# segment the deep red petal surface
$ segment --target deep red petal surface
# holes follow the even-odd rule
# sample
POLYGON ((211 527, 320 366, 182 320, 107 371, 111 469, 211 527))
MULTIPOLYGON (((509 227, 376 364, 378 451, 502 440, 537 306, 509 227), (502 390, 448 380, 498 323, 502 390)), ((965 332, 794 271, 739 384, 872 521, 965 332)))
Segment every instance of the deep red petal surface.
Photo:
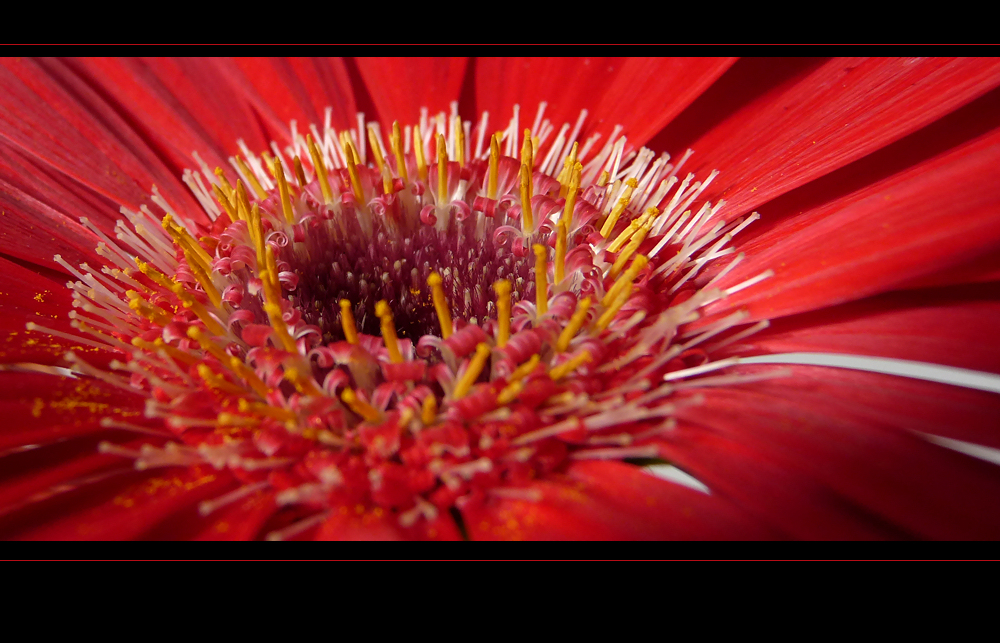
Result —
MULTIPOLYGON (((432 115, 442 111, 449 112, 451 101, 458 100, 467 65, 468 58, 398 58, 373 57, 355 59, 361 75, 378 111, 378 116, 387 132, 393 121, 398 120, 402 125, 419 123, 420 107, 426 107, 432 115)), ((476 115, 462 114, 464 118, 474 121, 476 115)))

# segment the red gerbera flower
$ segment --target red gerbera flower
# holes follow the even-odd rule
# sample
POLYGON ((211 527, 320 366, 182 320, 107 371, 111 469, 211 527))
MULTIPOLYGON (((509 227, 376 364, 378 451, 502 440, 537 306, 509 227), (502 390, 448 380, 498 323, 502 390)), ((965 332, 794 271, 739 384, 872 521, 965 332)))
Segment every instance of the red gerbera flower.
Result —
POLYGON ((17 60, 0 68, 0 194, 5 426, 0 431, 0 536, 11 538, 415 538, 994 538, 1000 535, 998 311, 1000 61, 975 59, 689 60, 664 59, 508 60, 17 60))

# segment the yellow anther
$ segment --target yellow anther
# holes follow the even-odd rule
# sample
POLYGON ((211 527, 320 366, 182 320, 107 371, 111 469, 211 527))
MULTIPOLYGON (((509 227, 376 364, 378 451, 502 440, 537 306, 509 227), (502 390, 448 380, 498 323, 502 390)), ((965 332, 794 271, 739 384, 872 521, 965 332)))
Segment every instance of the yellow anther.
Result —
POLYGON ((270 391, 263 381, 258 377, 254 371, 241 360, 234 356, 229 356, 228 360, 229 368, 242 379, 262 398, 266 398, 270 391))
POLYGON ((209 334, 194 326, 189 326, 186 333, 189 338, 198 342, 202 349, 212 355, 222 363, 225 364, 229 361, 230 356, 226 353, 214 342, 209 334))
POLYGON ((448 339, 451 335, 453 331, 453 325, 448 302, 443 287, 443 278, 436 272, 432 272, 428 278, 426 283, 430 286, 432 293, 432 300, 441 328, 441 334, 443 339, 448 339))
POLYGON ((578 143, 574 142, 570 153, 564 161, 564 167, 556 179, 560 181, 560 197, 566 197, 570 191, 570 183, 576 167, 577 162, 576 157, 578 147, 578 143))
POLYGON ((606 186, 610 178, 609 173, 605 170, 600 175, 596 184, 598 187, 602 187, 606 186))
POLYGON ((438 406, 436 398, 434 394, 429 394, 424 399, 422 403, 421 420, 424 425, 432 425, 436 419, 438 406))
POLYGON ((579 191, 582 169, 582 164, 575 163, 571 168, 568 188, 566 192, 566 200, 563 214, 561 220, 565 222, 568 229, 571 225, 576 202, 579 191))
POLYGON ((193 312, 205 325, 208 331, 217 336, 225 336, 227 333, 226 329, 213 317, 207 311, 204 306, 190 295, 182 284, 176 283, 171 289, 174 294, 181 300, 183 306, 193 312))
POLYGON ((381 173, 385 164, 384 159, 373 125, 369 124, 367 130, 368 139, 374 160, 379 171, 381 173))
POLYGON ((271 325, 283 349, 288 352, 297 354, 298 350, 295 341, 289 333, 286 325, 282 317, 282 311, 279 304, 267 302, 263 307, 271 325))
POLYGON ((618 252, 631 238, 635 234, 639 231, 649 218, 648 210, 647 212, 634 219, 625 230, 623 230, 607 248, 607 252, 618 252))
POLYGON ((549 375, 552 380, 557 381, 561 379, 574 371, 580 366, 585 363, 591 361, 591 354, 589 350, 585 350, 559 365, 554 367, 549 371, 549 375))
POLYGON ((227 198, 232 199, 232 194, 234 189, 226 177, 224 171, 221 167, 217 167, 214 172, 217 177, 218 177, 219 181, 218 187, 220 188, 227 198))
POLYGON ((136 257, 134 260, 141 273, 149 278, 158 285, 166 289, 170 289, 174 286, 174 281, 158 271, 150 265, 136 257))
MULTIPOLYGON (((251 237, 255 244, 259 271, 261 267, 267 265, 266 258, 266 254, 269 250, 264 241, 264 233, 258 204, 254 203, 250 209, 247 219, 251 237)), ((278 273, 274 272, 275 277, 278 273)))
POLYGON ((264 403, 253 403, 241 397, 238 401, 238 408, 240 412, 257 414, 285 421, 295 420, 297 417, 295 413, 289 410, 264 403))
POLYGON ((595 323, 596 331, 599 332, 605 330, 618 313, 618 312, 631 296, 635 288, 631 284, 626 288, 622 289, 617 296, 612 305, 605 310, 595 323))
POLYGON ((509 281, 505 279, 500 279, 493 284, 493 288, 497 296, 498 325, 497 340, 497 348, 503 348, 506 344, 510 335, 511 305, 510 302, 511 289, 511 285, 509 281))
POLYGON ((290 198, 290 193, 282 165, 280 159, 275 158, 273 164, 274 175, 278 185, 283 214, 285 219, 288 224, 295 224, 295 219, 290 198))
POLYGON ((397 174, 401 177, 404 182, 408 182, 408 175, 406 165, 402 134, 398 121, 394 121, 391 139, 391 145, 395 155, 397 167, 397 174))
POLYGON ((229 382, 219 375, 215 373, 205 364, 198 364, 196 368, 199 375, 210 387, 236 395, 247 394, 246 390, 235 385, 229 382))
POLYGON ((161 326, 165 326, 172 321, 172 317, 167 313, 157 306, 149 304, 134 291, 131 290, 126 293, 132 298, 128 305, 131 309, 148 320, 161 326))
POLYGON ((470 360, 466 369, 456 384, 452 396, 453 399, 459 399, 465 396, 469 391, 483 370, 487 359, 489 358, 491 351, 489 346, 485 343, 481 343, 477 345, 475 354, 470 360))
POLYGON ((294 173, 300 188, 303 189, 307 186, 307 182, 302 164, 300 159, 297 155, 293 157, 294 173))
POLYGON ((240 170, 250 183, 250 184, 259 200, 263 200, 267 198, 267 193, 259 182, 256 176, 241 158, 237 154, 234 158, 240 170))
POLYGON ((560 220, 557 224, 557 232, 555 250, 554 273, 554 280, 556 284, 561 283, 565 277, 565 259, 567 247, 567 225, 565 220, 560 220))
POLYGON ((190 251, 185 250, 184 254, 190 269, 208 297, 210 301, 215 308, 221 308, 222 304, 221 295, 211 279, 210 274, 205 272, 203 268, 190 251))
POLYGON ((229 412, 222 412, 217 415, 216 421, 220 427, 223 426, 257 426, 261 421, 261 419, 257 417, 240 416, 229 412))
MULTIPOLYGON (((319 182, 322 194, 326 203, 331 203, 333 200, 332 190, 329 182, 327 170, 324 163, 322 154, 316 143, 312 138, 310 134, 306 134, 306 141, 315 172, 319 182)), ((360 196, 357 200, 361 201, 360 196)), ((354 178, 352 175, 352 184, 354 178)), ((348 159, 352 158, 348 155, 348 159)))
POLYGON ((447 149, 445 138, 442 134, 437 134, 437 157, 438 171, 437 175, 438 183, 438 205, 446 204, 448 199, 447 184, 447 164, 448 160, 447 149))
POLYGON ((547 270, 547 250, 546 246, 539 244, 533 244, 533 249, 535 256, 536 307, 537 309, 537 316, 540 317, 547 312, 548 295, 547 270))
POLYGON ((293 385, 301 394, 316 397, 323 397, 324 393, 318 386, 310 375, 303 375, 297 368, 291 367, 286 367, 283 372, 284 378, 293 384, 293 385))
POLYGON ((500 153, 499 148, 499 134, 495 134, 490 140, 490 151, 487 190, 487 197, 490 199, 495 199, 497 195, 499 164, 500 153))
POLYGON ((604 307, 610 305, 622 290, 623 288, 630 287, 637 276, 648 263, 648 258, 641 254, 636 256, 632 263, 622 276, 618 278, 602 299, 601 303, 604 307))
POLYGON ((390 361, 394 363, 402 363, 404 360, 399 348, 397 335, 395 330, 393 318, 391 311, 388 304, 385 300, 381 300, 376 305, 375 311, 380 320, 380 324, 383 340, 390 357, 390 361))
POLYGON ((199 261, 203 262, 203 267, 210 272, 211 268, 212 259, 200 245, 184 228, 173 222, 173 218, 170 214, 166 214, 162 221, 162 226, 167 233, 172 237, 177 245, 184 249, 190 250, 197 255, 199 261))
POLYGON ((234 222, 239 219, 230 199, 222 189, 217 185, 213 185, 213 191, 218 201, 223 208, 230 220, 234 222))
POLYGON ((273 177, 275 173, 274 166, 274 159, 265 151, 261 153, 262 160, 265 162, 265 166, 272 175, 273 177))
POLYGON ((631 178, 626 181, 626 187, 621 197, 608 217, 601 230, 601 234, 605 239, 611 234, 621 215, 630 203, 633 191, 637 187, 638 183, 635 178, 631 178))
POLYGON ((455 145, 456 159, 460 166, 460 167, 464 168, 465 162, 465 144, 464 131, 460 117, 456 116, 455 115, 453 128, 455 132, 455 145))
POLYGON ((341 325, 347 342, 351 344, 358 344, 359 340, 356 324, 352 311, 351 302, 347 299, 341 299, 339 303, 341 311, 341 325))
POLYGON ((522 230, 526 235, 532 233, 534 226, 531 202, 532 194, 532 173, 530 167, 526 164, 522 164, 520 172, 520 194, 522 209, 522 230))
POLYGON ((578 302, 577 308, 567 325, 560 334, 557 340, 556 347, 558 352, 565 352, 568 348, 571 341, 583 325, 591 307, 592 303, 591 297, 585 297, 578 302))
POLYGON ((521 161, 522 165, 526 165, 529 169, 533 169, 533 152, 531 138, 530 129, 525 129, 521 151, 521 161))
POLYGON ((658 212, 655 208, 650 208, 644 215, 646 219, 639 229, 632 237, 628 244, 619 254, 609 273, 612 278, 617 278, 620 273, 629 259, 637 250, 651 230, 655 217, 658 212))
POLYGON ((513 372, 508 379, 508 382, 513 382, 522 379, 533 372, 534 372, 540 362, 540 356, 537 354, 533 354, 529 360, 517 367, 513 372))
POLYGON ((516 399, 525 387, 524 381, 516 381, 509 384, 500 391, 497 398, 498 404, 503 405, 508 404, 516 399))
POLYGON ((346 388, 341 394, 341 398, 346 405, 355 413, 368 422, 375 423, 380 422, 382 418, 382 414, 374 407, 366 401, 358 397, 354 390, 346 388))
POLYGON ((425 183, 428 181, 428 169, 425 156, 423 140, 418 126, 414 124, 412 140, 414 148, 417 165, 419 179, 425 183))

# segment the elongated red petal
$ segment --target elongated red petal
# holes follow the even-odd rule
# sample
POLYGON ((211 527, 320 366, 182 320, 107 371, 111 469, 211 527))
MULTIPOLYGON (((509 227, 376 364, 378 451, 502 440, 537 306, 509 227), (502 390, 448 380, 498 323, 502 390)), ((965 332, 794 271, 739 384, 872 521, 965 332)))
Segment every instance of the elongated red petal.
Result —
POLYGON ((771 268, 777 274, 760 287, 747 289, 709 308, 711 312, 746 306, 754 319, 779 317, 853 300, 888 290, 895 285, 962 262, 1000 243, 1000 186, 992 178, 1000 158, 1000 128, 972 142, 835 201, 786 219, 780 225, 740 246, 748 258, 719 283, 720 287, 731 286, 771 268))
POLYGON ((432 115, 442 111, 449 112, 449 102, 458 100, 466 70, 467 59, 459 57, 453 58, 408 58, 366 57, 356 59, 356 63, 378 111, 378 116, 385 128, 397 119, 403 125, 419 122, 420 107, 426 107, 432 115))
POLYGON ((794 188, 856 160, 944 116, 1000 84, 1000 62, 994 59, 948 58, 907 59, 889 58, 858 59, 836 58, 789 86, 780 85, 716 126, 691 146, 695 151, 693 170, 725 169, 703 196, 708 199, 725 198, 733 215, 744 213, 794 188))
POLYGON ((650 139, 668 122, 685 108, 735 62, 733 58, 521 58, 483 58, 475 60, 476 96, 477 110, 489 110, 492 130, 502 130, 510 119, 514 103, 521 105, 520 128, 531 127, 538 104, 543 100, 549 103, 545 115, 557 129, 565 122, 574 124, 581 109, 586 108, 590 113, 584 132, 600 131, 606 137, 615 125, 622 124, 631 144, 638 147, 650 139))

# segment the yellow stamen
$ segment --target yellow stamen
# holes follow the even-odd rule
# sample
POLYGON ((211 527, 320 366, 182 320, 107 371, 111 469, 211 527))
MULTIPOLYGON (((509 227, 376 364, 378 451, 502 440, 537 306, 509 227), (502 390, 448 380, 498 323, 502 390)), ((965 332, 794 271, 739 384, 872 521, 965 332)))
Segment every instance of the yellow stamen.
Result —
POLYGON ((511 286, 509 281, 505 279, 500 279, 494 283, 493 288, 497 295, 498 324, 497 341, 497 348, 503 348, 509 339, 511 308, 510 302, 511 286))
POLYGON ((639 231, 649 218, 648 211, 632 221, 627 228, 621 232, 612 243, 608 246, 607 251, 614 253, 621 249, 631 238, 635 234, 639 231))
POLYGON ((522 165, 527 165, 529 170, 533 168, 533 153, 530 130, 525 128, 523 142, 521 150, 521 161, 522 165))
POLYGON ((651 208, 645 213, 646 220, 640 228, 632 237, 629 243, 619 254, 609 273, 612 278, 617 278, 627 262, 636 251, 645 239, 652 227, 655 217, 658 212, 655 208, 651 208))
POLYGON ((560 334, 557 341, 556 346, 558 352, 565 352, 568 348, 571 341, 583 325, 592 304, 591 297, 585 297, 578 302, 577 308, 567 325, 560 334))
POLYGON ((213 184, 213 190, 219 203, 223 206, 224 210, 231 221, 235 222, 238 218, 230 200, 227 196, 223 189, 218 186, 213 184))
POLYGON ((162 226, 180 247, 191 251, 195 253, 200 261, 202 261, 206 270, 210 271, 211 267, 212 259, 196 240, 182 227, 174 223, 172 215, 168 214, 163 219, 162 226))
POLYGON ((270 417, 284 421, 291 421, 297 418, 296 414, 290 410, 266 404, 250 402, 244 398, 238 399, 238 408, 240 412, 247 413, 252 413, 265 416, 270 417))
POLYGON ((364 202, 364 197, 356 162, 356 152, 352 143, 346 132, 343 132, 341 139, 344 153, 347 163, 347 167, 354 196, 360 207, 364 202))
POLYGON ((618 312, 631 296, 635 287, 629 284, 629 287, 622 289, 611 306, 605 310, 603 314, 597 320, 595 325, 598 332, 605 330, 618 313, 618 312))
MULTIPOLYGON (((259 207, 256 203, 249 209, 249 214, 247 218, 250 232, 255 245, 258 263, 258 270, 262 266, 267 266, 266 254, 270 249, 264 244, 264 235, 259 207)), ((275 277, 278 273, 274 272, 275 277)))
POLYGON ((274 176, 275 172, 274 167, 274 159, 265 151, 260 154, 265 163, 265 165, 269 172, 274 176))
POLYGON ((605 239, 611 234, 621 215, 630 203, 633 191, 637 187, 638 183, 635 178, 630 178, 626 183, 626 187, 621 197, 604 224, 600 232, 605 239))
POLYGON ((369 123, 367 130, 368 139, 374 160, 379 171, 381 173, 385 164, 383 155, 375 133, 374 127, 369 123))
POLYGON ((189 366, 201 363, 201 360, 184 351, 178 349, 165 343, 162 338, 158 338, 153 342, 147 342, 137 337, 132 340, 132 345, 147 351, 154 353, 162 351, 168 356, 189 366))
POLYGON ((288 224, 295 224, 295 219, 290 199, 290 195, 288 186, 282 165, 280 160, 275 157, 273 165, 274 175, 278 184, 279 192, 284 218, 288 224))
POLYGON ((540 356, 537 354, 533 354, 529 360, 517 367, 513 372, 508 379, 508 382, 513 382, 522 379, 531 373, 534 372, 540 362, 540 356))
POLYGON ((234 356, 230 356, 228 360, 229 367, 255 391, 261 398, 266 398, 270 391, 264 382, 258 377, 254 371, 241 360, 234 356))
POLYGON ((283 372, 284 378, 293 384, 293 385, 301 394, 316 397, 323 397, 324 393, 317 385, 311 376, 302 374, 297 368, 291 367, 286 367, 283 372))
POLYGON ((307 186, 307 182, 302 164, 300 159, 297 155, 293 157, 294 173, 300 188, 303 189, 307 186))
POLYGON ((224 171, 221 167, 217 167, 214 172, 220 182, 218 186, 223 192, 230 200, 234 189, 226 177, 224 171))
POLYGON ((241 416, 227 412, 220 412, 217 416, 216 422, 218 423, 219 428, 229 426, 255 426, 261 423, 261 419, 257 417, 251 417, 241 416))
POLYGON ((557 233, 555 249, 554 274, 554 279, 556 284, 561 283, 565 277, 565 261, 567 241, 567 225, 565 220, 560 220, 557 224, 557 233))
POLYGON ((425 157, 423 141, 418 125, 413 125, 413 137, 412 137, 417 165, 419 179, 425 183, 428 181, 428 169, 425 157))
POLYGON ((534 244, 533 249, 535 256, 536 305, 538 318, 547 312, 548 293, 547 274, 547 249, 544 245, 538 244, 534 244))
POLYGON ((421 420, 424 425, 432 425, 436 419, 438 406, 436 398, 434 394, 429 394, 424 399, 422 405, 421 420))
POLYGON ((158 306, 150 304, 135 291, 130 290, 126 293, 130 298, 129 307, 134 311, 148 320, 161 326, 165 326, 172 321, 172 317, 158 306))
POLYGON ((560 196, 564 197, 568 195, 570 191, 570 182, 575 171, 577 161, 576 156, 577 155, 578 143, 574 142, 570 153, 564 162, 564 167, 557 178, 560 182, 561 186, 560 191, 560 196))
POLYGON ((574 371, 580 366, 585 363, 591 361, 591 354, 589 350, 585 350, 563 363, 550 369, 549 375, 552 380, 557 381, 563 378, 574 371))
POLYGON ((240 157, 238 155, 234 157, 240 170, 250 183, 258 199, 263 200, 267 198, 267 193, 259 182, 255 175, 240 157))
POLYGON ((509 384, 501 390, 497 397, 497 403, 500 405, 504 405, 508 404, 516 399, 525 387, 525 383, 522 381, 516 381, 509 384))
POLYGON ((437 137, 438 190, 438 205, 446 204, 448 198, 447 187, 447 165, 448 159, 446 143, 444 135, 438 134, 437 137))
POLYGON ((193 312, 205 325, 208 331, 217 336, 223 336, 227 335, 226 329, 210 315, 205 307, 188 293, 183 285, 179 283, 175 283, 171 290, 181 301, 183 306, 193 312))
POLYGON ((460 117, 456 116, 454 120, 454 126, 456 146, 456 158, 461 168, 464 168, 465 162, 465 146, 464 131, 460 117))
POLYGON ((491 352, 489 346, 485 343, 481 343, 477 345, 475 354, 470 360, 466 369, 455 386, 452 396, 453 399, 460 399, 466 395, 480 375, 491 352))
MULTIPOLYGON (((306 140, 307 146, 320 186, 322 194, 326 203, 332 203, 333 199, 332 190, 329 182, 327 170, 321 153, 316 143, 312 138, 310 134, 306 134, 306 140)), ((358 197, 359 202, 362 199, 358 197)))
MULTIPOLYGON (((291 353, 297 354, 298 352, 295 341, 288 332, 287 326, 282 318, 282 311, 280 305, 269 301, 263 307, 268 317, 270 324, 276 335, 283 349, 291 353)), ((266 294, 269 289, 265 289, 266 294)), ((263 273, 261 277, 263 281, 263 273)))
POLYGON ((609 173, 605 170, 600 175, 596 184, 598 187, 602 187, 606 186, 610 178, 609 173))
POLYGON ((227 364, 231 356, 226 353, 214 342, 209 334, 194 326, 189 326, 186 333, 189 338, 198 342, 202 349, 209 353, 217 359, 223 364, 227 364))
POLYGON ((346 388, 341 394, 341 398, 346 405, 355 413, 363 418, 366 422, 376 423, 381 421, 382 417, 381 413, 374 407, 364 400, 358 397, 354 390, 346 388))
POLYGON ((351 344, 358 344, 359 339, 355 321, 351 308, 351 302, 347 299, 341 299, 339 303, 341 311, 341 323, 346 341, 351 344))
POLYGON ((404 360, 399 348, 397 335, 395 330, 393 318, 391 311, 388 304, 385 300, 381 300, 376 305, 376 314, 379 318, 383 340, 389 354, 391 363, 402 363, 404 360))
POLYGON ((397 172, 404 182, 408 182, 408 178, 401 129, 398 121, 394 121, 391 142, 396 159, 397 165, 397 172))
POLYGON ((158 271, 149 264, 142 261, 137 257, 134 260, 141 273, 149 278, 158 285, 169 290, 172 289, 175 282, 170 278, 158 271))
POLYGON ((490 199, 495 199, 497 195, 497 190, 500 152, 499 149, 499 135, 495 134, 490 141, 490 152, 487 191, 487 197, 490 199))
POLYGON ((235 385, 229 382, 219 375, 213 372, 207 365, 202 363, 196 367, 199 375, 211 388, 220 390, 231 394, 238 395, 247 394, 246 390, 235 385))
POLYGON ((221 294, 215 286, 209 274, 204 271, 200 265, 195 259, 190 251, 185 251, 185 257, 194 275, 215 308, 221 308, 222 304, 221 294))
POLYGON ((566 194, 566 200, 563 214, 561 220, 565 222, 568 230, 572 223, 572 219, 578 194, 583 166, 576 162, 570 169, 569 185, 566 194))
POLYGON ((441 328, 441 334, 443 339, 447 339, 451 336, 453 329, 453 325, 448 302, 443 287, 443 278, 436 272, 432 272, 427 280, 432 292, 432 300, 441 328))
POLYGON ((522 230, 526 235, 531 233, 534 227, 533 220, 533 215, 531 203, 532 193, 532 177, 530 167, 526 164, 522 164, 520 174, 520 194, 522 209, 522 230))
POLYGON ((648 258, 641 254, 636 256, 632 263, 622 276, 618 278, 602 299, 601 304, 606 307, 611 304, 623 288, 629 287, 641 271, 648 263, 648 258))

